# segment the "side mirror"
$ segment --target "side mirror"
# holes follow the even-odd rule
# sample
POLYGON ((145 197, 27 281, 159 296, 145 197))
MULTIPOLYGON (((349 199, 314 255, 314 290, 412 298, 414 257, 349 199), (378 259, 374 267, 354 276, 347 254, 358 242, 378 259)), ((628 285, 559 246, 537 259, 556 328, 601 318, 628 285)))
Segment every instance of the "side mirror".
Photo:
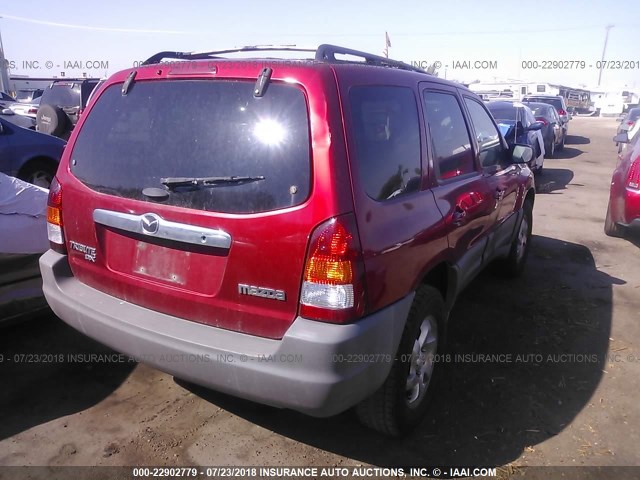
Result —
POLYGON ((529 131, 535 131, 540 130, 543 126, 544 124, 541 122, 537 121, 533 123, 526 129, 529 131))
POLYGON ((530 145, 515 144, 511 149, 512 164, 528 164, 533 158, 533 149, 530 145))
POLYGON ((8 108, 4 108, 1 110, 1 114, 4 115, 14 115, 14 111, 8 108))
POLYGON ((622 143, 624 144, 629 143, 628 133, 626 132, 622 132, 613 137, 613 141, 617 143, 622 143))

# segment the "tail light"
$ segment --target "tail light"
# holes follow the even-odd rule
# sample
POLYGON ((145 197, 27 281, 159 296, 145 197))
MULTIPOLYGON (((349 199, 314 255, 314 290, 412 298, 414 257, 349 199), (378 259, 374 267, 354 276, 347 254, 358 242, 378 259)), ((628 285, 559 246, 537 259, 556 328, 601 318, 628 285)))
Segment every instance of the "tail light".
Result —
POLYGON ((32 108, 28 109, 28 114, 37 114, 38 109, 36 108, 32 108))
POLYGON ((47 208, 47 230, 50 248, 56 252, 66 254, 66 250, 63 230, 62 211, 62 187, 55 176, 50 185, 47 208))
POLYGON ((543 117, 536 117, 536 121, 542 122, 545 126, 548 125, 549 122, 543 117))
POLYGON ((640 190, 640 156, 632 163, 628 174, 627 181, 627 188, 638 190, 640 190))
POLYGON ((335 323, 346 323, 363 316, 365 312, 364 264, 362 259, 360 242, 353 213, 331 219, 317 227, 312 234, 306 261, 300 301, 300 315, 306 318, 335 323))
POLYGON ((630 128, 630 129, 634 126, 635 122, 636 121, 628 121, 627 124, 630 128))
POLYGON ((565 115, 568 113, 563 109, 559 109, 558 111, 559 115, 565 115))

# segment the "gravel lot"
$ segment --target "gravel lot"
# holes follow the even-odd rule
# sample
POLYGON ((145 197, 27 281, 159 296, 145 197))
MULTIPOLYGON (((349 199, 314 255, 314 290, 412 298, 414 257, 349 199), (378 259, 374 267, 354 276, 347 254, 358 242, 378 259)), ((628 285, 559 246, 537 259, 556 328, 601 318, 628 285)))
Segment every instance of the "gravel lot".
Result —
POLYGON ((506 281, 485 272, 467 288, 452 315, 449 360, 442 363, 444 378, 426 421, 410 437, 400 440, 387 439, 362 428, 350 412, 331 419, 314 419, 292 412, 269 408, 192 386, 145 366, 91 355, 113 356, 113 352, 66 326, 52 314, 0 330, 0 381, 0 465, 364 465, 628 465, 640 465, 640 347, 640 240, 607 238, 603 232, 610 177, 616 161, 616 148, 611 140, 617 126, 615 119, 573 118, 566 147, 555 159, 545 160, 545 172, 537 179, 538 194, 534 211, 534 241, 526 274, 516 281, 506 281), (23 354, 54 354, 56 362, 28 362, 23 354), (470 354, 503 354, 504 362, 486 361, 470 354))

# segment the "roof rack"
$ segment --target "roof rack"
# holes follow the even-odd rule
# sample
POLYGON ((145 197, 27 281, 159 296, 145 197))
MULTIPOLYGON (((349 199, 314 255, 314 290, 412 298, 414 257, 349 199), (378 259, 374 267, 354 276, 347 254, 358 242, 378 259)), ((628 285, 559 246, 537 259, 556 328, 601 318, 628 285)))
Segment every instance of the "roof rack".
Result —
POLYGON ((367 65, 390 67, 429 75, 426 71, 403 62, 376 55, 361 51, 328 44, 322 44, 317 48, 315 58, 316 60, 323 61, 330 63, 359 63, 348 60, 340 60, 335 57, 336 54, 353 56, 363 58, 367 65))
POLYGON ((174 59, 187 61, 216 58, 222 58, 217 55, 232 53, 263 51, 281 51, 314 52, 316 61, 336 64, 340 63, 353 64, 357 64, 362 63, 354 61, 337 59, 335 55, 348 55, 362 58, 367 65, 381 66, 394 68, 416 72, 429 75, 426 71, 403 62, 357 50, 328 44, 323 44, 315 48, 310 48, 298 47, 295 45, 262 45, 246 46, 230 49, 212 51, 194 52, 188 52, 166 51, 160 52, 150 57, 142 63, 143 66, 158 63, 164 59, 174 59))

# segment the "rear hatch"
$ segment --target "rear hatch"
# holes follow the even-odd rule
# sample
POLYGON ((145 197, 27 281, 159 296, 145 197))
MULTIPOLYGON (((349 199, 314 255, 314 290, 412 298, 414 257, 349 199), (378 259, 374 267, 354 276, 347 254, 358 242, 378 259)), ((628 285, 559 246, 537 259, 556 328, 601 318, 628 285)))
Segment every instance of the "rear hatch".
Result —
POLYGON ((308 201, 312 187, 309 116, 306 94, 300 85, 272 81, 263 97, 253 96, 255 78, 243 80, 166 78, 157 80, 135 80, 123 95, 121 82, 107 87, 88 111, 68 159, 72 177, 63 182, 63 210, 64 228, 72 271, 81 281, 123 300, 192 321, 261 336, 280 338, 295 318, 308 238, 316 219, 308 201))

